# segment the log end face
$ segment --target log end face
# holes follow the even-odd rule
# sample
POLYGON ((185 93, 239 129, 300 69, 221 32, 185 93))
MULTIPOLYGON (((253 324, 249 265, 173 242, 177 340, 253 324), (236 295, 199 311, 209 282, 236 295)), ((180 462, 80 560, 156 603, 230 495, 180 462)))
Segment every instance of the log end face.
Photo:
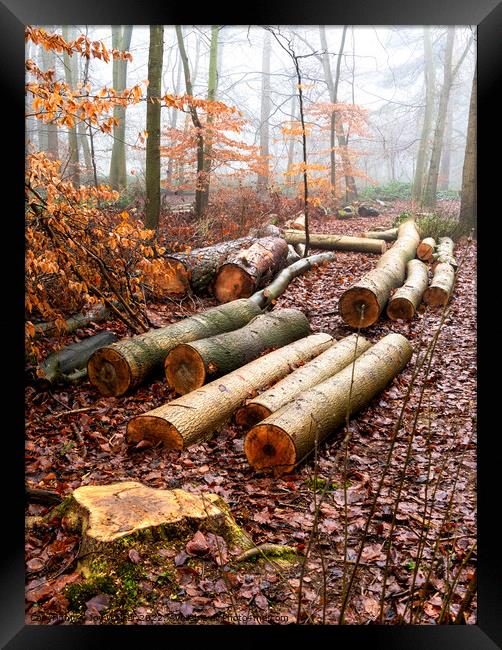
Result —
POLYGON ((190 287, 191 273, 183 263, 173 258, 166 258, 164 261, 165 272, 162 276, 160 283, 167 292, 168 294, 177 295, 185 295, 190 287))
POLYGON ((138 442, 142 440, 150 440, 156 442, 162 441, 166 449, 172 449, 183 450, 183 439, 178 430, 166 420, 162 418, 150 415, 142 415, 134 417, 130 420, 127 426, 127 437, 130 442, 138 442))
POLYGON ((380 314, 380 308, 377 298, 373 292, 368 289, 355 286, 349 289, 342 294, 339 303, 339 308, 340 314, 345 323, 354 328, 363 327, 368 327, 377 321, 380 314))
POLYGON ((447 304, 449 300, 449 296, 448 292, 441 288, 437 287, 429 287, 426 291, 424 295, 424 302, 430 306, 433 307, 443 306, 447 304))
POLYGON ((168 385, 177 393, 183 395, 204 385, 206 381, 206 370, 204 362, 199 352, 187 344, 180 344, 173 349, 167 356, 164 362, 165 373, 168 385))
POLYGON ((240 408, 236 411, 235 417, 235 421, 238 426, 244 429, 249 429, 271 415, 270 409, 260 404, 254 403, 250 403, 240 408))
POLYGON ((246 298, 252 295, 254 288, 254 283, 250 275, 243 269, 233 263, 229 263, 222 266, 216 278, 214 285, 214 294, 219 303, 225 303, 241 298, 246 298))
POLYGON ((249 463, 256 471, 272 471, 276 476, 287 473, 292 471, 296 462, 296 448, 290 436, 282 429, 276 425, 268 424, 259 424, 251 429, 247 434, 244 445, 244 450, 249 463))
POLYGON ((109 396, 120 396, 127 392, 132 383, 131 371, 129 365, 124 357, 114 349, 105 347, 100 349, 93 353, 88 362, 87 369, 90 382, 99 390, 102 395, 109 396))
POLYGON ((421 242, 417 248, 416 254, 419 260, 426 262, 430 261, 432 259, 433 251, 433 247, 426 243, 421 242))
POLYGON ((412 319, 415 313, 415 310, 413 305, 408 299, 404 298, 395 298, 389 302, 387 309, 387 316, 392 320, 403 320, 408 321, 412 319))

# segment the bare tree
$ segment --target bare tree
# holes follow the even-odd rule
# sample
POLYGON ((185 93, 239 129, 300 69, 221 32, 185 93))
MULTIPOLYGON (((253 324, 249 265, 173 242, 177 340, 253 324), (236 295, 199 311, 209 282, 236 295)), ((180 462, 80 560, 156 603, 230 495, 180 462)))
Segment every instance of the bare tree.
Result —
POLYGON ((462 178, 461 203, 459 219, 461 223, 464 224, 466 230, 471 228, 477 235, 477 84, 477 65, 476 67, 472 84, 465 153, 462 178))
POLYGON ((270 34, 267 30, 264 35, 262 55, 262 75, 261 98, 261 103, 260 126, 259 130, 260 138, 260 155, 262 156, 265 166, 264 172, 259 174, 257 184, 257 191, 261 193, 265 191, 269 181, 269 123, 271 103, 270 69, 271 47, 271 38, 270 34))
MULTIPOLYGON (((79 154, 78 149, 77 129, 75 125, 74 127, 70 128, 68 133, 69 153, 69 172, 73 182, 76 186, 80 186, 79 154)), ((70 57, 67 52, 64 52, 63 57, 65 72, 65 79, 70 88, 74 89, 76 85, 77 75, 77 60, 75 55, 70 57)), ((64 25, 62 29, 63 38, 67 41, 75 40, 75 28, 64 25)))

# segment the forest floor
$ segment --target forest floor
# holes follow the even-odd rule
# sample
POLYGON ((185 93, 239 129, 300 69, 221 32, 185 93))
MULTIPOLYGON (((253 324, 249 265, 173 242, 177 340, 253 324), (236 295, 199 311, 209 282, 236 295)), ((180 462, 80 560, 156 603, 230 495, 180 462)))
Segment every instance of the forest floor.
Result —
MULTIPOLYGON (((283 569, 264 561, 222 567, 211 557, 185 559, 177 548, 176 588, 158 579, 162 569, 146 570, 138 585, 135 601, 121 619, 128 623, 288 623, 297 621, 301 565, 311 537, 321 488, 327 488, 318 511, 317 533, 302 582, 301 622, 333 624, 339 621, 342 587, 350 577, 380 479, 384 478, 344 618, 349 625, 377 622, 384 580, 383 620, 389 624, 411 621, 425 624, 438 623, 451 587, 455 595, 450 600, 450 612, 454 618, 476 565, 476 243, 464 238, 455 249, 460 264, 453 298, 443 323, 428 377, 419 376, 405 409, 389 469, 383 472, 393 433, 416 362, 440 327, 441 311, 421 307, 411 323, 393 322, 383 317, 362 335, 374 342, 392 331, 407 336, 415 349, 412 360, 400 375, 360 413, 351 418, 347 465, 345 469, 342 442, 347 430, 342 426, 318 450, 317 462, 310 458, 293 473, 278 479, 255 473, 248 465, 243 450, 243 434, 230 423, 210 441, 181 451, 166 451, 160 446, 138 449, 126 442, 125 432, 128 419, 175 398, 160 377, 125 397, 104 397, 88 382, 43 392, 30 385, 26 387, 26 481, 29 486, 55 491, 64 496, 79 486, 136 480, 150 487, 210 491, 224 497, 238 523, 259 543, 285 544, 297 548, 301 561, 283 569), (385 568, 389 532, 400 484, 401 490, 387 572, 385 568), (418 548, 423 546, 423 556, 412 591, 418 548), (426 386, 419 409, 421 389, 426 386)), ((55 519, 26 531, 27 602, 26 622, 43 624, 115 622, 107 616, 108 595, 96 594, 72 620, 64 587, 80 578, 75 571, 79 540, 55 519)), ((328 331, 336 340, 351 333, 338 314, 338 301, 343 291, 375 265, 375 255, 337 252, 335 261, 294 280, 275 307, 296 307, 308 315, 313 331, 328 331)), ((343 221, 314 219, 311 231, 357 234, 377 226, 391 226, 394 217, 408 207, 405 202, 396 202, 380 217, 343 221)), ((150 305, 149 318, 160 327, 215 304, 213 298, 193 298, 150 305)), ((84 328, 60 341, 66 343, 109 328, 124 336, 124 325, 114 321, 84 328)), ((26 515, 46 515, 48 506, 28 504, 26 515)), ((468 608, 467 623, 476 623, 476 600, 468 608)))

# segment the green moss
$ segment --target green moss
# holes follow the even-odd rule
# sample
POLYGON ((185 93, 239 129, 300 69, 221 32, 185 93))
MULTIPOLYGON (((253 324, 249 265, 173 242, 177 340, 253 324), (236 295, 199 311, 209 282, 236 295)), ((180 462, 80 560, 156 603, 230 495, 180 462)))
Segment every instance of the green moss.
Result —
POLYGON ((66 586, 63 593, 70 603, 69 608, 75 612, 83 612, 85 609, 85 603, 93 597, 99 594, 104 593, 111 595, 115 593, 116 587, 115 582, 111 576, 98 576, 81 583, 76 583, 66 586))

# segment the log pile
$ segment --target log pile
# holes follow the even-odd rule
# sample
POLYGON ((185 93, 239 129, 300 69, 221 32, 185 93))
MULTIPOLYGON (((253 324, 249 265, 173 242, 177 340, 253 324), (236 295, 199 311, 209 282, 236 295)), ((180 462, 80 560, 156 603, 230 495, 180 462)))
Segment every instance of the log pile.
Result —
POLYGON ((332 337, 327 334, 315 334, 301 339, 267 354, 218 379, 213 381, 199 389, 172 401, 162 406, 130 420, 127 427, 127 436, 130 441, 139 441, 146 439, 163 442, 167 448, 181 449, 206 440, 231 417, 236 408, 260 390, 284 377, 292 370, 323 352, 331 345, 332 337))
POLYGON ((289 472, 302 460, 314 450, 315 446, 327 436, 350 415, 361 409, 391 381, 405 366, 411 358, 412 350, 410 343, 404 336, 394 333, 386 336, 357 358, 355 362, 315 387, 301 393, 294 399, 251 429, 245 438, 244 449, 248 461, 253 468, 259 471, 272 471, 277 475, 289 472))
POLYGON ((398 238, 391 248, 379 259, 376 268, 366 274, 354 285, 342 294, 339 304, 340 314, 345 323, 352 327, 367 327, 376 322, 388 302, 392 289, 399 287, 404 283, 407 263, 415 257, 416 249, 420 239, 414 220, 406 220, 398 229, 398 238))
MULTIPOLYGON (((385 252, 386 248, 386 243, 382 240, 351 236, 345 236, 325 234, 311 233, 309 236, 309 247, 326 250, 334 250, 381 254, 385 252)), ((286 230, 284 235, 287 243, 293 245, 306 243, 305 233, 292 230, 286 230)))
POLYGON ((207 381, 226 374, 255 359, 268 348, 279 348, 309 334, 309 323, 306 317, 301 311, 294 309, 280 309, 271 313, 259 315, 243 327, 233 331, 176 346, 167 356, 164 362, 165 375, 169 386, 179 394, 183 395, 204 385, 207 381))
POLYGON ((258 396, 250 400, 236 411, 235 420, 238 426, 248 428, 266 418, 305 391, 324 381, 339 372, 371 347, 371 343, 362 337, 353 334, 335 343, 325 351, 306 364, 291 373, 272 387, 258 396))
POLYGON ((390 319, 395 320, 399 319, 406 320, 411 320, 421 302, 423 296, 428 284, 428 270, 426 264, 419 260, 413 259, 408 262, 407 267, 407 276, 405 284, 394 293, 387 306, 387 315, 390 319))
POLYGON ((454 267, 448 263, 439 263, 434 270, 434 274, 430 285, 427 289, 424 295, 424 301, 429 305, 433 307, 446 305, 449 301, 453 292, 455 273, 454 267))
POLYGON ((432 266, 433 272, 438 264, 443 263, 450 264, 456 272, 458 265, 453 255, 454 243, 450 238, 446 237, 440 238, 436 249, 432 257, 434 261, 432 266))
POLYGON ((368 231, 363 233, 363 237, 373 239, 381 239, 387 242, 392 242, 396 240, 398 235, 398 228, 391 228, 393 229, 380 230, 368 231))
POLYGON ((288 246, 285 240, 278 237, 267 237, 259 240, 249 248, 242 250, 229 258, 218 269, 214 284, 214 294, 219 303, 224 303, 241 298, 246 298, 250 296, 261 286, 271 279, 275 273, 285 266, 288 253, 288 246))
POLYGON ((416 254, 419 260, 426 262, 430 261, 433 257, 434 252, 436 247, 436 241, 431 237, 422 240, 419 244, 417 248, 416 254))

